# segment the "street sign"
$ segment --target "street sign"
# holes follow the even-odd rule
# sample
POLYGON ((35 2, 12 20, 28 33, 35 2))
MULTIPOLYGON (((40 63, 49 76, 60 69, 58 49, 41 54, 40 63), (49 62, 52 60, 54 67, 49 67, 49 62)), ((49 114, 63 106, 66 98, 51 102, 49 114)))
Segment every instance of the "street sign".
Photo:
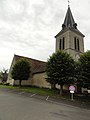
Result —
POLYGON ((71 100, 73 100, 73 96, 75 89, 75 88, 72 84, 69 88, 71 95, 71 100))
POLYGON ((71 91, 75 91, 75 87, 74 86, 70 86, 69 89, 71 91))
POLYGON ((74 91, 70 91, 70 93, 74 93, 74 91))

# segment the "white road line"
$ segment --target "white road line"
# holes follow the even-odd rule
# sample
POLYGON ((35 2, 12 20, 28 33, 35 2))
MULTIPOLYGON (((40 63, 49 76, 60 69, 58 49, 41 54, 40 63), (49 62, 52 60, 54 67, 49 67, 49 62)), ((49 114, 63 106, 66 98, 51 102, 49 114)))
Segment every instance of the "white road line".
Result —
POLYGON ((25 93, 26 92, 21 92, 17 94, 21 94, 20 95, 25 93))
POLYGON ((47 96, 46 101, 48 100, 49 96, 47 96))
POLYGON ((47 99, 47 101, 53 103, 57 104, 61 104, 61 103, 50 100, 47 99))
POLYGON ((32 94, 31 97, 35 96, 37 94, 32 94))

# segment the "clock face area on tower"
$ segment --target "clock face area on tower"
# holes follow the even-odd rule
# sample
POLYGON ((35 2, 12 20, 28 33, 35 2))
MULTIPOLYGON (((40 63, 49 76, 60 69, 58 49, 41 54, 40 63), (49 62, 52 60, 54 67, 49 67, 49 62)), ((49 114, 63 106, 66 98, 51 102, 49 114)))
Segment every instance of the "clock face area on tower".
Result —
POLYGON ((80 55, 78 54, 76 54, 76 59, 77 61, 80 57, 80 55))

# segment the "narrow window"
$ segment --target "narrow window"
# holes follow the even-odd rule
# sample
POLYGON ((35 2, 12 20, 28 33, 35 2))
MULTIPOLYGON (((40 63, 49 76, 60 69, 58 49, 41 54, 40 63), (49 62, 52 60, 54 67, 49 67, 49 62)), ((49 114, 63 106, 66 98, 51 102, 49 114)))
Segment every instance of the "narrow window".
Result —
POLYGON ((77 49, 79 52, 79 39, 77 39, 77 49))
POLYGON ((74 39, 74 43, 75 51, 77 49, 76 40, 76 36, 74 39))
POLYGON ((61 40, 60 38, 59 48, 61 51, 61 40))
POLYGON ((63 43, 62 41, 63 46, 62 44, 62 49, 66 48, 65 47, 65 40, 63 36, 63 43))

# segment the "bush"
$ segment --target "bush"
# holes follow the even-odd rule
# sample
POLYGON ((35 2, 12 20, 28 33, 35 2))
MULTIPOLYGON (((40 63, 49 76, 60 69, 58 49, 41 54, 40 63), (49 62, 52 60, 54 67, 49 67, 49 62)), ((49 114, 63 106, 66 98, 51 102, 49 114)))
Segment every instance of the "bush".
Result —
POLYGON ((0 85, 3 85, 3 83, 0 83, 0 85))
POLYGON ((9 83, 4 83, 3 85, 9 86, 11 84, 9 83))

